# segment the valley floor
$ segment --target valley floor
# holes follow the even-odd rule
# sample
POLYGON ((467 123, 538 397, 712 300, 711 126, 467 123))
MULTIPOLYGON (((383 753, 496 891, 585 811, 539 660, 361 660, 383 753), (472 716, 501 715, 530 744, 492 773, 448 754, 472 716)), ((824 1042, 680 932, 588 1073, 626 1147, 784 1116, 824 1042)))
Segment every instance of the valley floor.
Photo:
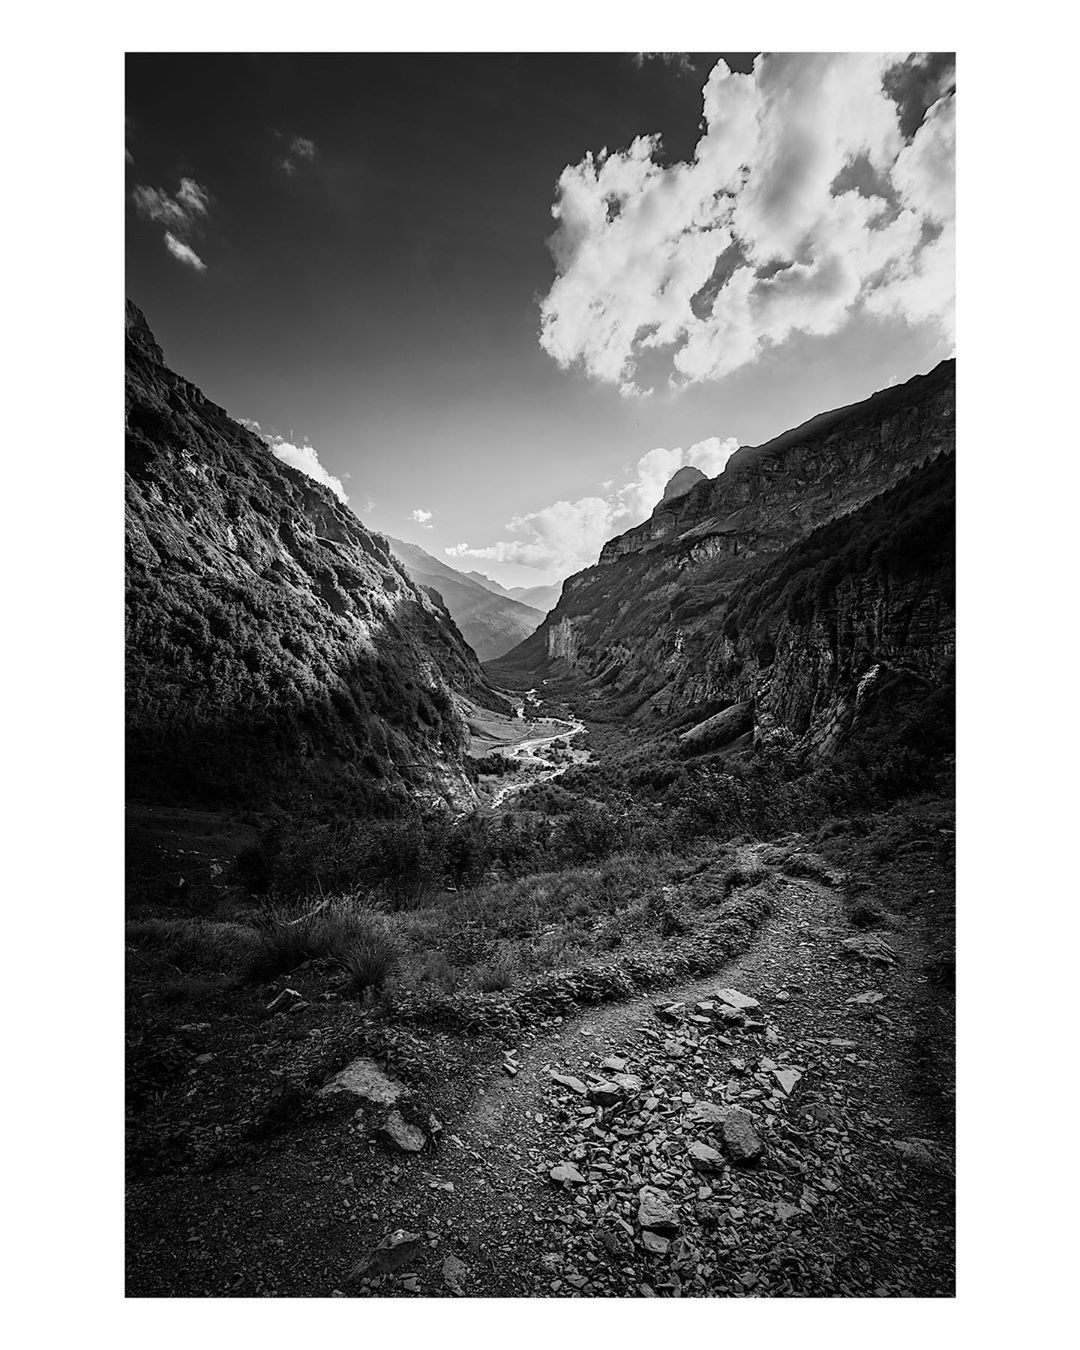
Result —
MULTIPOLYGON (((248 1060, 233 1109, 242 1109, 253 1059, 280 1081, 292 1060, 321 1047, 328 1077, 360 1050, 409 1083, 430 1111, 424 1151, 407 1155, 378 1140, 348 1093, 326 1099, 327 1110, 312 1109, 310 1097, 234 1150, 171 1166, 163 1144, 133 1169, 128 1227, 129 1293, 134 1296, 828 1296, 939 1297, 953 1294, 952 1002, 941 929, 951 878, 926 859, 882 870, 881 900, 891 917, 872 935, 852 928, 845 914, 837 849, 789 836, 778 844, 743 843, 736 863, 770 893, 773 912, 741 955, 712 974, 611 1004, 484 1030, 465 1036, 419 1023, 373 1039, 347 1007, 312 1000, 294 1014, 263 1014, 261 1044, 231 1043, 224 1025, 194 1022, 178 1030, 187 1043, 188 1125, 227 1117, 206 1104, 199 1082, 237 1057, 248 1060), (747 1107, 764 1152, 756 1162, 737 1163, 721 1128, 689 1110, 701 1102, 747 1107), (654 1187, 673 1212, 659 1229, 640 1224, 641 1187, 654 1187), (739 1016, 716 994, 735 990, 760 1004, 739 1016), (907 893, 905 913, 897 913, 887 886, 900 877, 907 893)), ((731 852, 719 850, 673 884, 708 887, 711 869, 730 868, 731 852)), ((932 821, 931 834, 952 835, 932 821)))

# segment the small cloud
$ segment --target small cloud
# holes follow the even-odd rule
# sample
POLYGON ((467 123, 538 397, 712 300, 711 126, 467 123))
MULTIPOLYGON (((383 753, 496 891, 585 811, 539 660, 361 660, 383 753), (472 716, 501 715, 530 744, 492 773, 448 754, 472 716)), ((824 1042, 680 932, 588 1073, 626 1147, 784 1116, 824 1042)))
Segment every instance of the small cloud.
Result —
POLYGON ((429 523, 431 521, 433 513, 422 508, 416 508, 411 512, 410 519, 423 528, 433 528, 429 523))
POLYGON ((166 231, 164 237, 165 244, 171 255, 179 261, 191 267, 198 272, 206 271, 206 265, 199 256, 189 245, 178 239, 171 232, 166 231))
POLYGON ((635 65, 640 69, 648 62, 658 61, 681 75, 692 76, 697 72, 688 52, 676 53, 637 52, 633 57, 635 65))
POLYGON ((162 189, 141 185, 135 186, 132 195, 137 210, 144 218, 167 225, 179 233, 187 233, 193 229, 199 219, 208 215, 209 193, 192 178, 181 178, 178 191, 174 196, 162 189))
POLYGON ((206 266, 187 239, 197 231, 208 214, 210 201, 209 192, 194 179, 183 177, 174 196, 162 189, 138 184, 131 193, 138 214, 148 220, 168 226, 163 238, 166 248, 174 258, 200 272, 206 270, 206 266))
POLYGON ((290 142, 289 153, 280 163, 281 168, 291 177, 296 171, 298 160, 313 160, 318 153, 318 148, 312 139, 301 136, 294 136, 290 142))
MULTIPOLYGON (((259 423, 252 419, 238 417, 237 421, 259 437, 275 457, 329 488, 344 505, 349 502, 341 479, 333 475, 321 464, 316 449, 309 443, 297 444, 280 436, 263 432, 259 423)), ((365 509, 371 511, 373 503, 368 502, 365 509)))

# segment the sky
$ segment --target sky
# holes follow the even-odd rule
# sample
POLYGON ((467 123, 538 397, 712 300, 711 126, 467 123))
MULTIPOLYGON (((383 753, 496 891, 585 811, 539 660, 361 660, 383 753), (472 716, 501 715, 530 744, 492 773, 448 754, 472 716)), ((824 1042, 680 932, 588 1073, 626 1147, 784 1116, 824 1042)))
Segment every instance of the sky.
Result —
POLYGON ((679 53, 660 55, 128 55, 126 84, 127 294, 145 313, 171 366, 263 435, 271 452, 327 483, 370 526, 510 586, 556 582, 596 560, 602 542, 648 516, 672 472, 689 462, 714 476, 739 444, 755 445, 814 415, 922 373, 954 353, 954 62, 949 55, 679 53))

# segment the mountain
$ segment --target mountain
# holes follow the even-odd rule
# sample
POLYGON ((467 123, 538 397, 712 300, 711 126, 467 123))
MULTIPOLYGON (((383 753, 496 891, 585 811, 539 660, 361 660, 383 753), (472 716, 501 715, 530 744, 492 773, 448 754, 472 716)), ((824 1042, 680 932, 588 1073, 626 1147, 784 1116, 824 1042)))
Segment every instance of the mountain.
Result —
POLYGON ((554 585, 540 585, 529 587, 522 586, 507 588, 476 570, 463 574, 494 593, 514 599, 523 604, 540 611, 541 617, 554 607, 558 601, 561 590, 561 583, 554 585))
POLYGON ((494 580, 475 570, 471 570, 467 573, 463 574, 488 590, 496 594, 513 597, 513 593, 494 580))
POLYGON ((562 583, 558 585, 541 585, 530 587, 514 587, 509 593, 520 602, 540 610, 544 615, 558 603, 562 588, 562 583))
POLYGON ((142 313, 129 302, 126 314, 126 515, 128 788, 132 799, 200 805, 337 798, 388 807, 409 797, 430 801, 473 798, 465 766, 466 727, 454 704, 457 692, 493 708, 505 704, 488 689, 476 658, 444 610, 407 576, 380 537, 370 532, 327 488, 274 457, 263 442, 168 367, 142 313))
POLYGON ((834 748, 887 692, 944 689, 952 666, 954 617, 952 593, 955 366, 948 360, 930 372, 850 406, 824 413, 758 447, 742 447, 721 473, 658 505, 650 519, 605 544, 597 564, 566 580, 559 603, 532 637, 489 669, 496 679, 525 686, 546 679, 569 681, 599 709, 644 725, 698 733, 682 743, 685 753, 744 738, 796 740, 824 751, 834 748))
POLYGON ((672 476, 665 487, 661 500, 656 509, 684 495, 700 482, 705 481, 707 476, 695 466, 687 465, 677 470, 672 476))
POLYGON ((385 536, 394 555, 417 585, 437 592, 462 634, 482 661, 494 659, 506 653, 535 630, 542 620, 543 613, 522 603, 505 592, 492 590, 496 584, 476 573, 462 573, 441 562, 415 544, 385 536))

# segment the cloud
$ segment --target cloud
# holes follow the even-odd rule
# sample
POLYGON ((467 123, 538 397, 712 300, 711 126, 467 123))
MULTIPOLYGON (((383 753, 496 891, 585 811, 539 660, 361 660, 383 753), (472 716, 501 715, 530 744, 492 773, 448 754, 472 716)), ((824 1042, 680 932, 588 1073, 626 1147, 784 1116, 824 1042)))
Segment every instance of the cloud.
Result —
POLYGON ((317 146, 311 139, 301 136, 294 136, 290 142, 289 153, 280 163, 283 170, 291 176, 296 172, 297 160, 309 160, 314 159, 318 152, 317 146))
POLYGON ((625 151, 591 153, 562 171, 552 212, 557 224, 549 243, 557 274, 541 305, 540 345, 564 368, 580 364, 591 378, 614 384, 626 395, 647 392, 637 378, 637 359, 656 350, 668 355, 673 386, 721 378, 797 332, 822 335, 838 332, 857 309, 898 315, 913 323, 933 320, 951 335, 955 146, 952 92, 937 100, 909 141, 901 134, 899 108, 889 92, 904 56, 858 54, 777 54, 758 57, 750 74, 734 74, 721 59, 703 87, 703 131, 691 160, 665 164, 659 135, 639 135, 625 151))
POLYGON ((209 193, 192 178, 181 178, 178 192, 173 196, 161 189, 138 184, 132 194, 137 209, 145 218, 165 224, 180 233, 188 233, 193 229, 199 219, 207 215, 209 206, 209 193))
MULTIPOLYGON (((314 480, 330 488, 344 505, 349 501, 341 479, 331 474, 320 462, 315 448, 309 443, 297 444, 280 436, 264 432, 257 420, 239 417, 237 421, 260 438, 274 456, 314 480)), ((368 503, 367 510, 371 510, 374 503, 368 503)))
POLYGON ((433 528, 429 523, 432 518, 432 512, 421 508, 416 508, 411 512, 410 519, 419 525, 423 528, 433 528))
POLYGON ((481 548, 462 543, 443 550, 451 557, 466 557, 517 564, 566 576, 594 564, 605 541, 648 517, 656 506, 670 477, 681 467, 693 464, 711 478, 720 473, 738 446, 737 439, 711 437, 686 449, 654 448, 641 457, 623 486, 606 491, 602 496, 583 497, 575 501, 560 500, 536 512, 512 518, 504 527, 512 537, 481 548))
POLYGON ((170 232, 166 231, 164 239, 167 248, 171 255, 179 261, 188 265, 200 272, 206 271, 206 265, 199 256, 190 246, 178 239, 170 232))
POLYGON ((682 52, 677 53, 639 52, 633 56, 635 65, 640 69, 648 62, 658 61, 681 75, 692 76, 696 73, 694 64, 688 53, 682 52))
POLYGON ((141 185, 135 186, 132 196, 137 212, 144 218, 167 226, 163 241, 168 251, 174 258, 200 272, 206 271, 206 265, 187 241, 197 231, 208 214, 210 198, 206 189, 193 179, 184 176, 175 195, 171 195, 162 189, 141 185))

